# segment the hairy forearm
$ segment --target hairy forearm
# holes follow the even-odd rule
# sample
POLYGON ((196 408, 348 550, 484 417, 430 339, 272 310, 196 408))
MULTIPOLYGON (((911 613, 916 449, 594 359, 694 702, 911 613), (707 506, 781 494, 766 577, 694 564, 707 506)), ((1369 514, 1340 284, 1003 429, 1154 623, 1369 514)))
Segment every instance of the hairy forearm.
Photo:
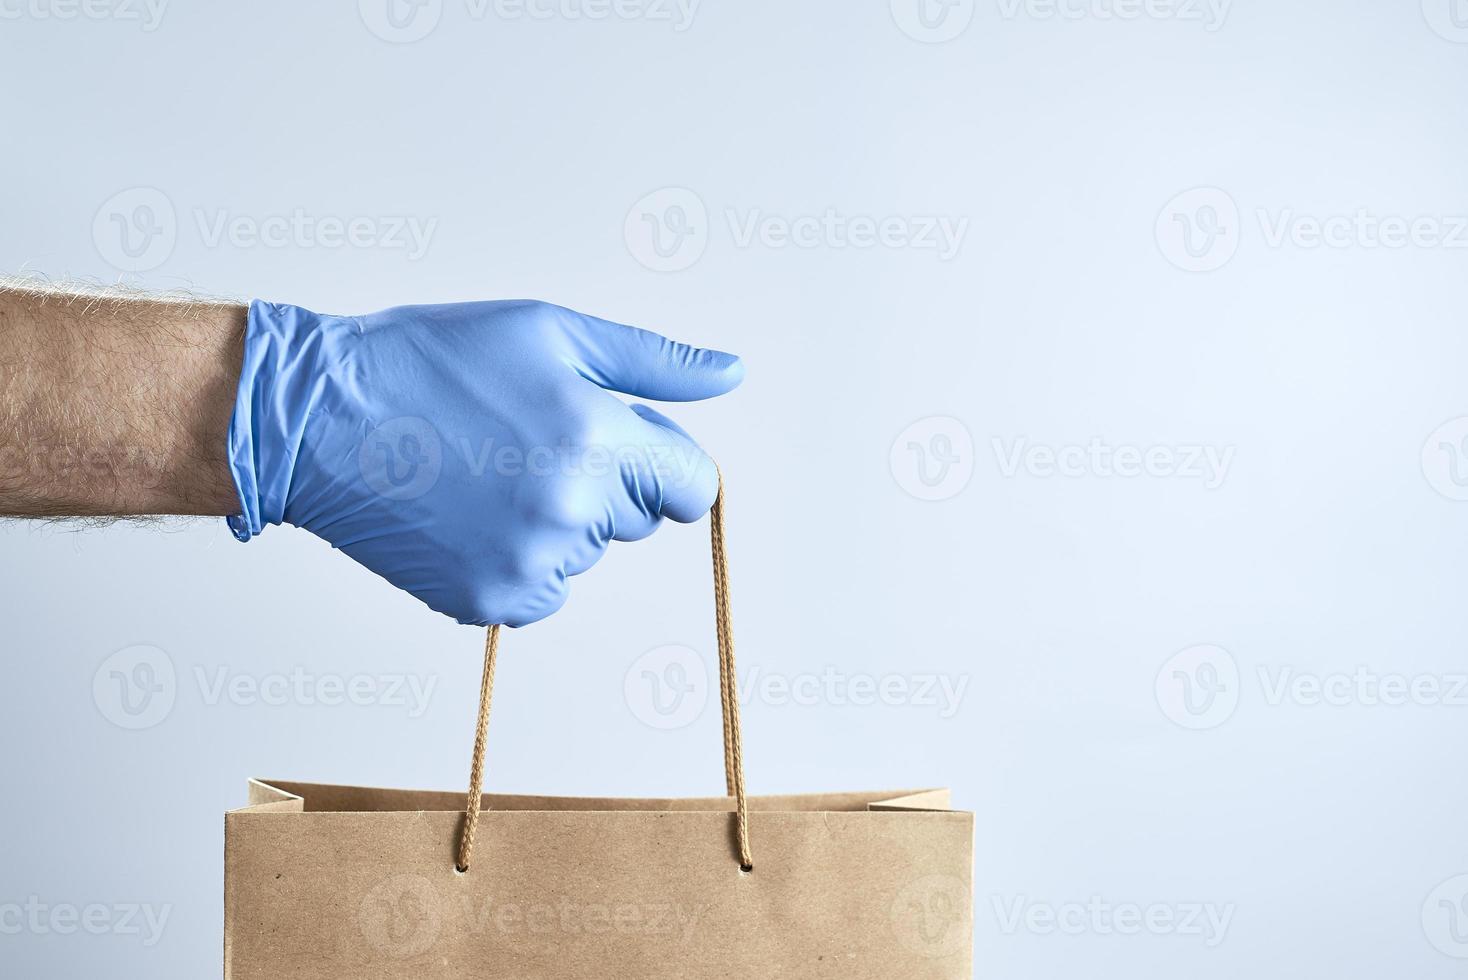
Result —
POLYGON ((241 361, 246 312, 242 305, 133 295, 120 291, 74 291, 26 281, 0 280, 0 517, 127 516, 155 514, 226 515, 237 510, 236 495, 226 459, 227 434, 241 361))

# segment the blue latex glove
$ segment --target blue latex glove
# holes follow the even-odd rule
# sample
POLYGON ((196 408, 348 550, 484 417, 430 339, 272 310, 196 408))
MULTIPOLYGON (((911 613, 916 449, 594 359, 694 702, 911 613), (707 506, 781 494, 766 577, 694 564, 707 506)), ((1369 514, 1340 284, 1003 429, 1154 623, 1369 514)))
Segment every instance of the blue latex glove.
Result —
POLYGON ((651 534, 663 516, 690 523, 709 511, 717 492, 717 472, 712 462, 680 428, 649 407, 627 404, 608 392, 680 402, 717 396, 740 384, 743 366, 734 355, 686 346, 649 332, 529 300, 393 308, 365 316, 325 316, 286 304, 251 303, 242 372, 229 438, 230 463, 243 510, 229 522, 237 537, 246 541, 268 524, 286 523, 305 528, 435 609, 467 624, 525 625, 556 612, 567 598, 567 579, 594 564, 612 540, 635 540, 651 534))

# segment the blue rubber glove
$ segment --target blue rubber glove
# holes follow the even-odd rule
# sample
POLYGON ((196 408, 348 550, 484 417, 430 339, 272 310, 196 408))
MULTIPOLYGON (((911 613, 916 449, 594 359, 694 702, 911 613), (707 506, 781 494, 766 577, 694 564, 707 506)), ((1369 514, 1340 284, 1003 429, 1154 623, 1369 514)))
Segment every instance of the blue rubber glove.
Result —
POLYGON ((325 316, 286 304, 251 303, 241 379, 229 435, 229 458, 243 510, 229 522, 239 540, 248 540, 268 524, 286 523, 305 528, 435 609, 467 624, 523 625, 551 615, 567 600, 567 579, 593 566, 611 541, 648 536, 664 517, 691 523, 709 510, 718 491, 716 466, 679 427, 649 407, 626 404, 609 392, 679 402, 713 397, 735 388, 744 376, 741 362, 730 354, 681 345, 652 333, 529 300, 393 308, 365 316, 325 316))

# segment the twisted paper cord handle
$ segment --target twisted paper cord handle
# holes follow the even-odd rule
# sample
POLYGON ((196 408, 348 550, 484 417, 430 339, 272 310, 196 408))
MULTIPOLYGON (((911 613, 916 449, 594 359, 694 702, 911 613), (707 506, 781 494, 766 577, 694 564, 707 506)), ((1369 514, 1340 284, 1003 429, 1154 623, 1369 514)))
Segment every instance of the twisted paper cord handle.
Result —
MULTIPOLYGON (((726 789, 735 802, 734 812, 740 867, 745 873, 753 870, 744 779, 734 644, 731 622, 727 556, 725 546, 723 481, 720 473, 718 495, 711 511, 711 533, 726 789)), ((484 663, 468 793, 455 868, 462 874, 469 870, 481 808, 485 750, 500 626, 491 624, 487 630, 484 663)))

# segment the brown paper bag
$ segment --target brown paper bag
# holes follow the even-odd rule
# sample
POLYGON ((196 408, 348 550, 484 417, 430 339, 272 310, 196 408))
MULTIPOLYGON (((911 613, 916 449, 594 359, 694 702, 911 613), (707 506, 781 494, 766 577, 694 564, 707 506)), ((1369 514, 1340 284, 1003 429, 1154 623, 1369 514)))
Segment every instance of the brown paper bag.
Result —
POLYGON ((723 538, 722 493, 712 518, 727 797, 699 799, 599 799, 482 795, 480 790, 498 627, 489 630, 468 802, 455 794, 254 780, 247 807, 225 815, 225 980, 389 980, 432 977, 501 980, 804 980, 968 980, 972 970, 972 814, 951 811, 946 789, 745 798, 723 538))

